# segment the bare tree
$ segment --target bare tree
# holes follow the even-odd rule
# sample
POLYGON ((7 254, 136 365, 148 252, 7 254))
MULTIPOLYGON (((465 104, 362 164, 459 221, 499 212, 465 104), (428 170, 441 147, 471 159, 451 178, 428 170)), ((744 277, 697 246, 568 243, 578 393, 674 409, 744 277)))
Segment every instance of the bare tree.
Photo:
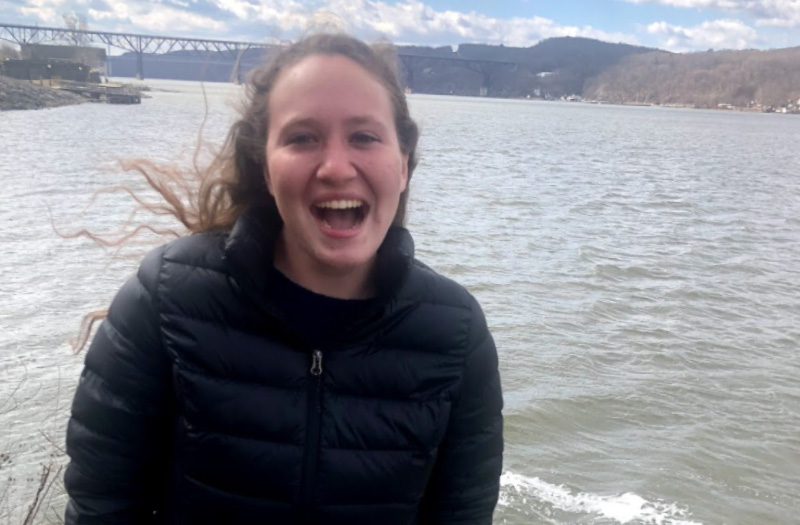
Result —
POLYGON ((83 46, 88 43, 88 39, 86 35, 78 32, 88 30, 88 24, 85 15, 76 13, 75 10, 61 15, 64 23, 68 30, 73 32, 67 37, 71 44, 78 46, 83 46))
POLYGON ((0 60, 11 59, 19 59, 19 52, 13 47, 4 43, 0 45, 0 60))
POLYGON ((681 54, 633 55, 591 79, 587 85, 583 96, 616 102, 652 102, 662 104, 678 103, 706 107, 716 107, 723 105, 746 107, 754 105, 769 106, 782 106, 789 103, 796 104, 800 94, 800 47, 776 50, 758 51, 753 50, 705 52, 681 54), (650 93, 649 99, 643 93, 650 93))

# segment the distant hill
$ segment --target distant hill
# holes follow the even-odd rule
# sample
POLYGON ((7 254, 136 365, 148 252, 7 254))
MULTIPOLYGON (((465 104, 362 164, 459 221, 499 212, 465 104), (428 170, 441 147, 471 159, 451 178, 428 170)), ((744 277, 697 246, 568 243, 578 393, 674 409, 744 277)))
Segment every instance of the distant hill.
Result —
MULTIPOLYGON (((557 98, 572 95, 615 103, 656 104, 679 104, 714 108, 721 104, 744 107, 750 105, 783 106, 800 98, 800 47, 767 51, 725 51, 679 54, 627 44, 614 44, 586 38, 562 37, 548 39, 527 48, 462 43, 456 50, 450 47, 398 46, 401 76, 413 92, 420 93, 505 97, 557 98), (458 62, 459 59, 486 61, 478 63, 458 62)), ((224 53, 199 54, 194 52, 183 51, 159 55, 147 55, 144 61, 145 77, 230 82, 232 78, 234 58, 224 53)), ((136 55, 127 54, 110 59, 113 76, 134 76, 136 71, 136 55)), ((242 76, 263 59, 263 50, 253 49, 240 56, 242 76)))
POLYGON ((800 97, 800 47, 764 51, 754 50, 703 52, 683 54, 652 53, 631 56, 602 72, 588 82, 584 91, 585 97, 619 103, 670 104, 685 104, 700 107, 715 107, 726 105, 742 107, 753 106, 784 106, 790 103, 798 105, 800 97))
MULTIPOLYGON (((430 48, 399 46, 397 51, 402 55, 408 53, 422 54, 444 58, 455 58, 516 63, 516 67, 486 64, 467 68, 459 64, 433 60, 420 60, 413 64, 412 87, 414 92, 444 94, 479 95, 482 87, 488 87, 486 95, 501 97, 522 97, 531 96, 556 98, 570 94, 580 95, 587 80, 631 55, 653 52, 655 49, 623 44, 614 44, 586 38, 560 37, 545 40, 532 47, 524 48, 478 44, 461 44, 455 52, 450 47, 430 48)), ((407 80, 409 76, 407 68, 402 68, 407 80)))
MULTIPOLYGON (((407 56, 401 57, 401 73, 414 92, 438 94, 479 95, 482 87, 487 87, 485 95, 501 97, 549 96, 554 98, 571 94, 580 95, 586 80, 632 54, 652 52, 652 49, 622 44, 613 44, 585 38, 562 37, 545 40, 530 48, 520 48, 479 44, 462 44, 454 51, 451 47, 397 46, 398 54, 407 56), (474 65, 467 68, 465 64, 440 59, 468 59, 510 63, 474 65), (424 58, 409 58, 409 54, 424 58)), ((234 59, 229 54, 221 53, 200 54, 192 51, 179 51, 160 55, 146 55, 144 62, 145 77, 186 80, 231 81, 234 59)), ((136 76, 136 58, 133 52, 110 58, 112 76, 136 76)), ((263 55, 261 50, 250 50, 240 59, 243 73, 258 64, 263 55)))

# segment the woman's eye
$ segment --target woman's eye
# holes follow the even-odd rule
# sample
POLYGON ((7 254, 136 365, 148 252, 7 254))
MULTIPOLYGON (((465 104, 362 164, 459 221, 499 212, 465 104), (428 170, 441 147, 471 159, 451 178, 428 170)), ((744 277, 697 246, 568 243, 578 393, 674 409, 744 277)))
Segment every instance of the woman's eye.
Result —
POLYGON ((315 142, 315 139, 313 135, 303 133, 305 134, 298 134, 290 136, 287 142, 294 145, 305 145, 310 144, 315 142))
POLYGON ((378 138, 370 134, 366 133, 357 133, 352 136, 351 140, 356 143, 365 144, 374 142, 378 142, 379 140, 378 138))

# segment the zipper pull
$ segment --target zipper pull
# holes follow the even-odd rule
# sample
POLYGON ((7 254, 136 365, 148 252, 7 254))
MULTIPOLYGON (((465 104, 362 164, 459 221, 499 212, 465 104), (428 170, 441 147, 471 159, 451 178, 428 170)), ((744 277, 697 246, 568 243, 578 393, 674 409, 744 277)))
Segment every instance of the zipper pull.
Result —
POLYGON ((314 376, 320 376, 322 373, 322 352, 319 350, 314 350, 312 356, 312 364, 310 372, 314 376))

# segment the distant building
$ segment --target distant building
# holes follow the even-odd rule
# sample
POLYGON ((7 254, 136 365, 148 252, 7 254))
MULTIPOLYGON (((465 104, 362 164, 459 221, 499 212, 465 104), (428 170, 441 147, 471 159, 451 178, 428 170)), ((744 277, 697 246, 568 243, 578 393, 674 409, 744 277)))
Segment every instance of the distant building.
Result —
POLYGON ((22 59, 33 60, 63 60, 76 62, 94 69, 104 69, 107 59, 105 49, 101 48, 80 46, 64 46, 33 44, 21 44, 20 49, 22 59))
POLYGON ((14 78, 52 85, 61 80, 84 82, 100 82, 100 72, 105 70, 106 62, 106 54, 104 49, 90 47, 29 44, 21 44, 20 51, 22 59, 16 60, 4 60, 0 74, 14 78))
POLYGON ((7 60, 2 63, 0 74, 13 78, 35 82, 42 84, 53 85, 61 80, 81 82, 99 82, 99 75, 95 72, 91 71, 89 67, 75 62, 59 60, 20 59, 22 60, 7 60))

